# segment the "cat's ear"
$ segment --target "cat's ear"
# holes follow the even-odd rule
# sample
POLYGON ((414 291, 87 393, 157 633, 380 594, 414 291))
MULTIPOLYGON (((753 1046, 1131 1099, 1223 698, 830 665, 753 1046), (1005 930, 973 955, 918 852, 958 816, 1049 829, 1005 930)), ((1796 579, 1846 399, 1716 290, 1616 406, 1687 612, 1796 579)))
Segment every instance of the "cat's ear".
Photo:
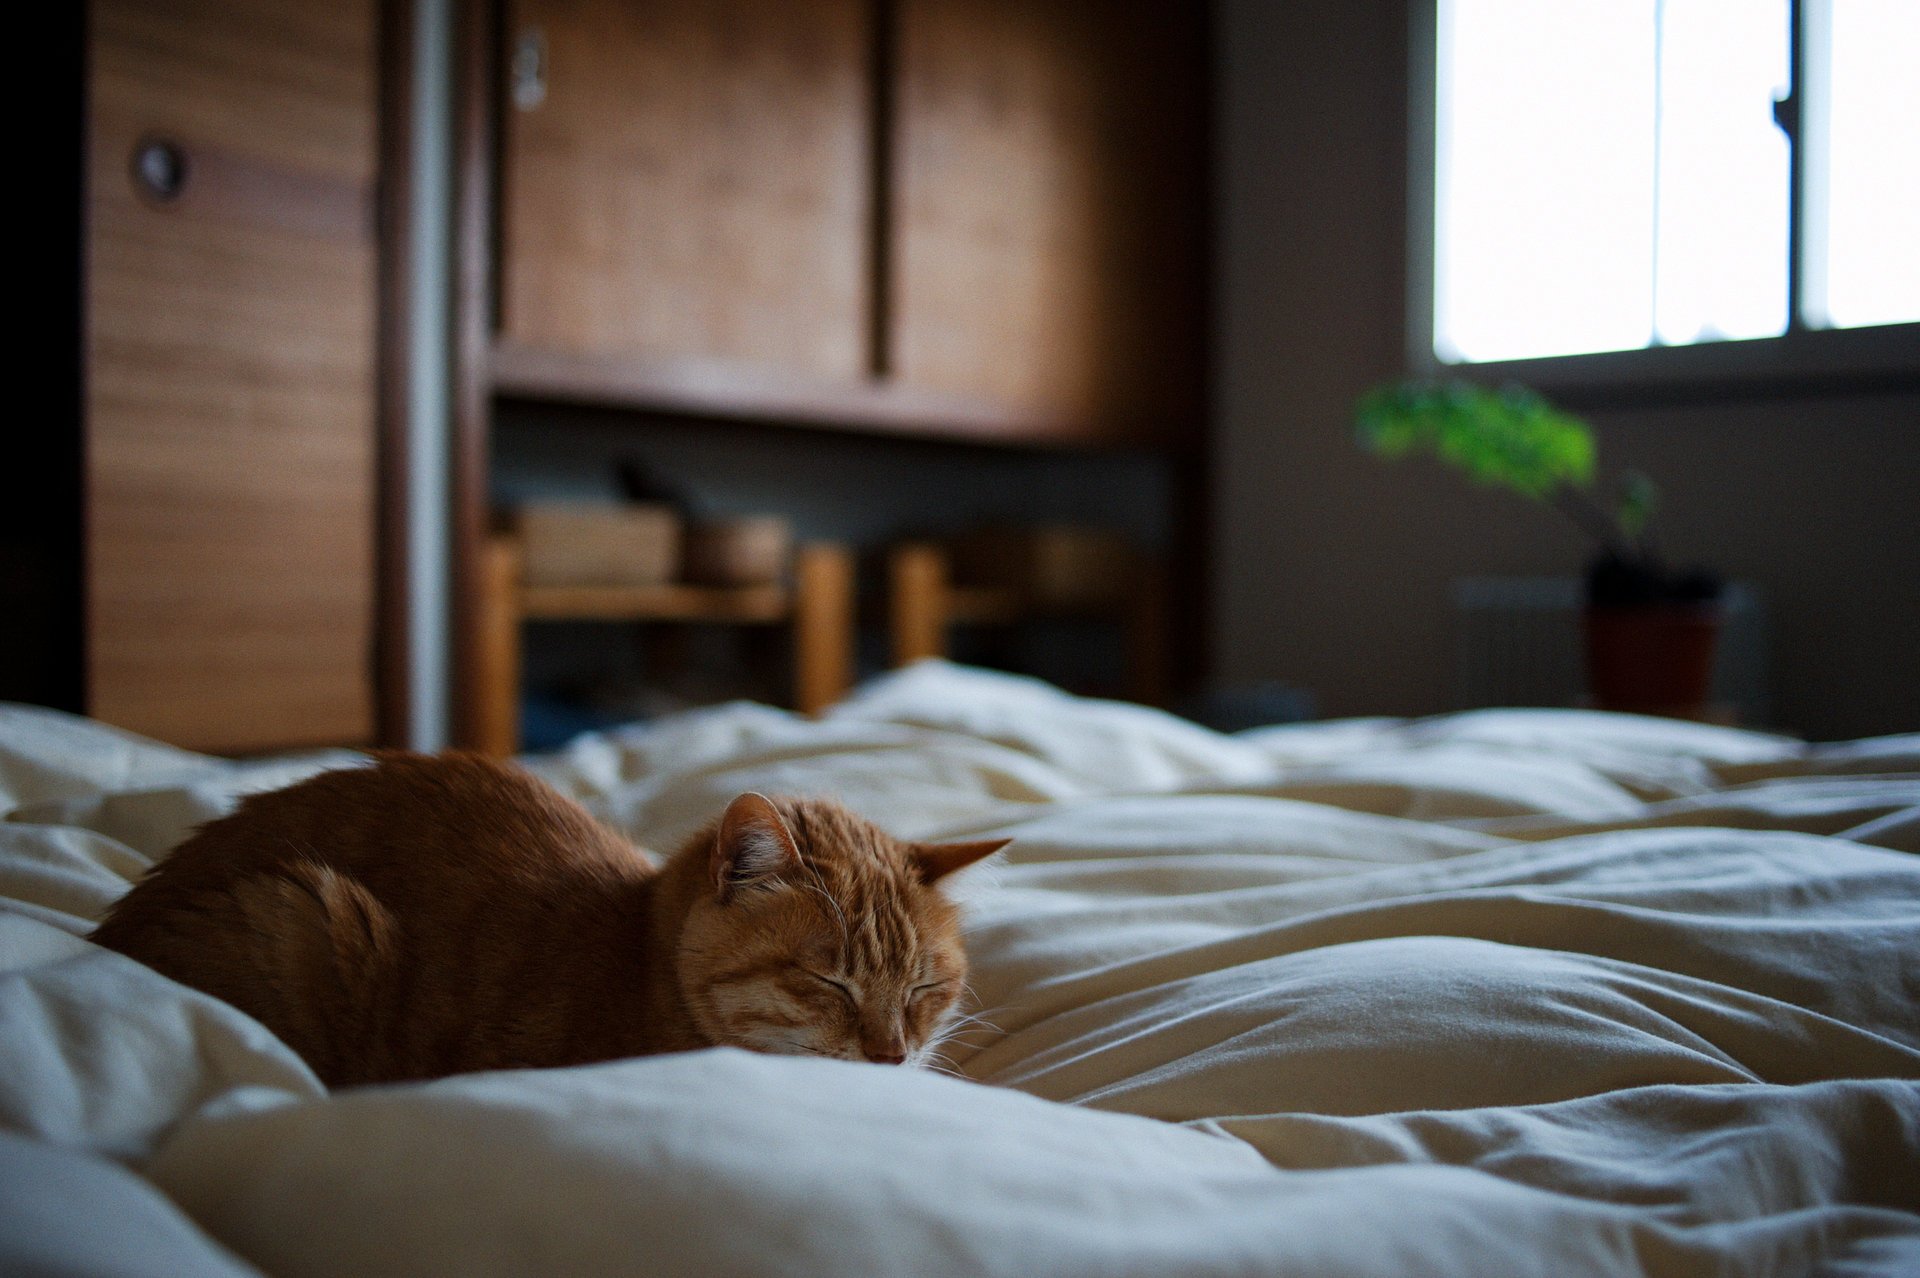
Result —
POLYGON ((787 825, 771 801, 757 792, 745 792, 732 801, 723 815, 711 854, 710 871, 716 891, 724 898, 735 889, 778 876, 782 871, 800 866, 799 853, 787 825))
POLYGON ((910 860, 921 882, 930 884, 943 877, 989 856, 1011 843, 1011 838, 944 844, 915 844, 911 850, 910 860))

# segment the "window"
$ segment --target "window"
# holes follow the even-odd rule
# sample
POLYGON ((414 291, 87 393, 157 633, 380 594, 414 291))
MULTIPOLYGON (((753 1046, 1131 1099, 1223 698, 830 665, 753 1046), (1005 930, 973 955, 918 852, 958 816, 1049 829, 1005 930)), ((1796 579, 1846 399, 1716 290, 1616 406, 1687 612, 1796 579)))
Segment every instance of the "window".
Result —
MULTIPOLYGON (((1432 117, 1416 123, 1416 203, 1431 212, 1431 224, 1415 228, 1414 261, 1431 261, 1431 280, 1416 280, 1416 326, 1427 361, 1468 364, 1714 344, 1778 349, 1818 332, 1920 323, 1920 62, 1919 0, 1437 0, 1430 37, 1415 40, 1417 82, 1431 87, 1432 117)), ((1920 350, 1920 330, 1880 333, 1882 350, 1891 338, 1920 350)))

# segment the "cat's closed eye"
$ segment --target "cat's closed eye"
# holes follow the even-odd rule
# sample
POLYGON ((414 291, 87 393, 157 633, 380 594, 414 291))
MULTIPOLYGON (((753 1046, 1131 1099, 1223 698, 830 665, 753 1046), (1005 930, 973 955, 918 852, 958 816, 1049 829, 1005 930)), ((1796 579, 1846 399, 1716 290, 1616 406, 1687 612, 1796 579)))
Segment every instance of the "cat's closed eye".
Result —
POLYGON ((815 982, 833 989, 846 998, 849 1003, 857 1007, 859 1000, 853 988, 843 981, 802 967, 801 972, 815 982))

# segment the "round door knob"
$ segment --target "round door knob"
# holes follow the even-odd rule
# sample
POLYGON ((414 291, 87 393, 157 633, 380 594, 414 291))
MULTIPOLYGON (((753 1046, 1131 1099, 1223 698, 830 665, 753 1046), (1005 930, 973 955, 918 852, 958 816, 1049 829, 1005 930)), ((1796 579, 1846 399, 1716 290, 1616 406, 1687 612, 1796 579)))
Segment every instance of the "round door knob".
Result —
POLYGON ((142 141, 135 149, 131 166, 134 183, 142 193, 159 202, 171 201, 180 194, 187 180, 189 167, 185 152, 178 144, 164 138, 150 138, 142 141))

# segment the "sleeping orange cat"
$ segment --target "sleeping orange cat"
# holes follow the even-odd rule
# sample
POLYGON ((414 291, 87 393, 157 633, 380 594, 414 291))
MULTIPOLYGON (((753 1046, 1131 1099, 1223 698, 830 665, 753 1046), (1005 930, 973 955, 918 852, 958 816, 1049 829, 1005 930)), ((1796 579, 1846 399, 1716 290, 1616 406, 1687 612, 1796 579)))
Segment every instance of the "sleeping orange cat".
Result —
POLYGON ((279 1035, 331 1086, 426 1078, 476 1070, 567 1065, 715 1045, 897 1064, 923 1062, 953 1014, 967 969, 955 909, 934 886, 945 875, 996 851, 1005 840, 935 845, 899 841, 835 803, 744 794, 659 868, 572 802, 522 771, 477 757, 386 754, 368 767, 327 772, 290 788, 246 799, 232 816, 207 824, 118 901, 92 939, 243 1009, 279 1035))

